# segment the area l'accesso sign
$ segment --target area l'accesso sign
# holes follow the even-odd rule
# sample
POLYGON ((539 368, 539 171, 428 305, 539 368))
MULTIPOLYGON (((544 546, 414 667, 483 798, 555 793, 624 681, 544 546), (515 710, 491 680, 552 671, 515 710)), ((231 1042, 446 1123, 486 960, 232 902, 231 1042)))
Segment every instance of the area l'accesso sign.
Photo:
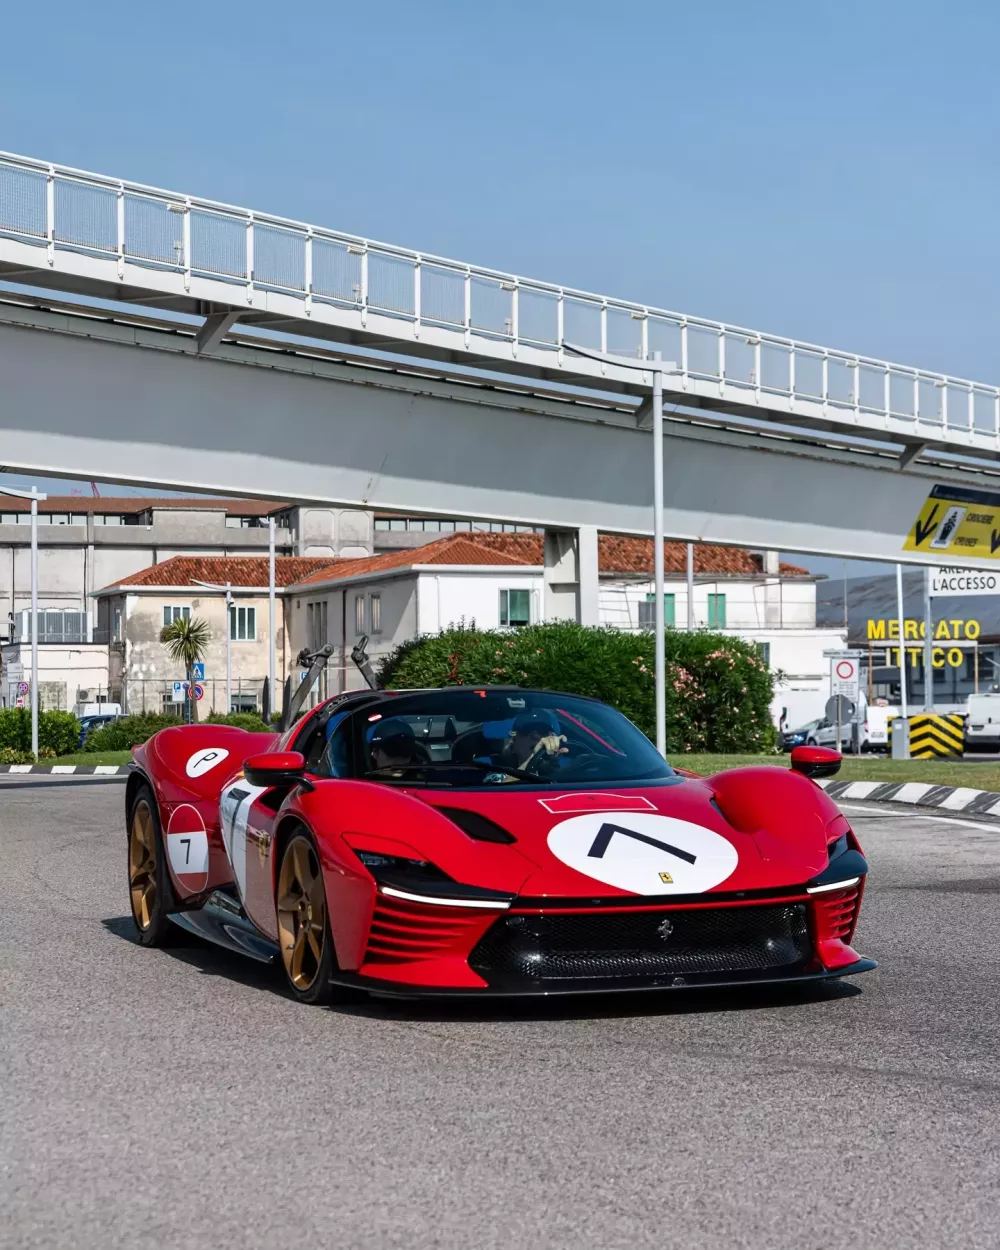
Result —
POLYGON ((933 597, 948 596, 959 597, 995 594, 1000 593, 1000 573, 986 571, 944 567, 932 570, 931 576, 930 593, 933 597))

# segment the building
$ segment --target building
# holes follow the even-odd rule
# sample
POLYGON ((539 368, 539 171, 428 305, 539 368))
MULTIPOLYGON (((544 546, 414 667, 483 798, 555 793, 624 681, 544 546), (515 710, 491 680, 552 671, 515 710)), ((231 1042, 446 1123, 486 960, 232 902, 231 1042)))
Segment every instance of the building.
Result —
MULTIPOLYGON (((98 633, 108 643, 92 645, 106 656, 110 696, 132 712, 169 710, 174 701, 174 682, 185 678, 183 666, 170 660, 160 638, 161 629, 178 617, 203 618, 211 628, 211 641, 205 657, 205 697, 199 712, 225 711, 227 631, 232 672, 231 710, 254 710, 260 707, 263 682, 269 668, 269 561, 267 557, 173 556, 96 591, 98 633), (227 581, 234 601, 227 618, 225 602, 227 581), (221 588, 213 591, 196 583, 205 581, 221 588)), ((276 604, 276 681, 281 684, 292 670, 295 652, 288 641, 286 588, 331 564, 327 557, 283 557, 275 560, 276 604)))
MULTIPOLYGON (((333 563, 288 589, 295 602, 289 617, 294 646, 315 646, 325 636, 344 658, 360 635, 370 636, 370 654, 376 659, 409 637, 436 632, 462 620, 486 628, 514 628, 543 619, 542 535, 533 532, 499 533, 457 533, 366 560, 333 563)), ((793 722, 821 716, 829 693, 829 665, 822 652, 844 645, 844 631, 816 628, 816 584, 821 579, 796 566, 779 562, 776 554, 758 555, 738 549, 700 545, 695 548, 694 624, 755 642, 773 669, 781 672, 772 710, 776 721, 784 714, 793 722)), ((600 617, 602 624, 639 631, 652 628, 654 595, 652 579, 653 541, 602 534, 599 539, 600 617)), ((665 613, 668 625, 681 629, 687 625, 686 543, 665 543, 665 613)), ((352 686, 361 680, 344 661, 336 682, 352 686)))
MULTIPOLYGON (((941 712, 965 710, 969 694, 1000 688, 1000 596, 987 594, 956 597, 939 596, 930 600, 932 623, 932 704, 941 712)), ((899 633, 896 579, 892 573, 843 580, 832 579, 822 587, 818 605, 819 619, 846 631, 850 647, 862 650, 862 677, 870 700, 883 699, 896 706, 900 700, 899 633)), ((924 671, 924 570, 904 570, 904 645, 909 703, 916 707, 925 706, 926 690, 924 671)))
MULTIPOLYGON (((78 644, 94 640, 93 595, 98 589, 177 555, 241 556, 267 553, 269 517, 276 519, 276 549, 279 554, 339 558, 370 555, 373 551, 373 516, 369 512, 250 499, 51 496, 38 505, 39 583, 40 643, 78 644)), ((0 642, 14 642, 29 637, 30 579, 30 501, 0 494, 0 642)))

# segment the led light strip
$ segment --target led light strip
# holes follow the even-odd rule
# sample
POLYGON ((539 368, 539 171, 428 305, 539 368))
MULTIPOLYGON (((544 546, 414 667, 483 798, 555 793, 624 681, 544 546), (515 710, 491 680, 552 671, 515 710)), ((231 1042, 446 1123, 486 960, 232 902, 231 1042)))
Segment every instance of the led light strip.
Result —
POLYGON ((420 895, 404 891, 388 886, 381 886, 381 893, 385 895, 419 903, 442 906, 506 910, 511 906, 511 902, 502 900, 462 899, 455 899, 420 895))
POLYGON ((807 893, 811 895, 826 892, 844 889, 857 885, 861 878, 856 876, 842 881, 827 884, 823 884, 811 887, 807 887, 807 893))

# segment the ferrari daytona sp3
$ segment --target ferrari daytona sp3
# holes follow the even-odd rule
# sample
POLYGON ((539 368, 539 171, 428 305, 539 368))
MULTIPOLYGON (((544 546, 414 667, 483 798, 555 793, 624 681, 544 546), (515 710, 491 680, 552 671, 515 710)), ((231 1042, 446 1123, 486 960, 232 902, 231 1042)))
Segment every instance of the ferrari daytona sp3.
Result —
POLYGON ((211 724, 165 728, 136 750, 126 792, 130 904, 141 944, 158 946, 179 926, 245 955, 282 965, 292 996, 316 1004, 359 989, 395 995, 513 995, 734 986, 842 977, 875 967, 851 947, 868 867, 848 820, 811 777, 837 771, 840 756, 823 748, 797 747, 790 769, 745 766, 704 779, 671 768, 630 720, 599 701, 545 691, 500 687, 453 687, 420 691, 355 690, 323 701, 278 736, 211 724))

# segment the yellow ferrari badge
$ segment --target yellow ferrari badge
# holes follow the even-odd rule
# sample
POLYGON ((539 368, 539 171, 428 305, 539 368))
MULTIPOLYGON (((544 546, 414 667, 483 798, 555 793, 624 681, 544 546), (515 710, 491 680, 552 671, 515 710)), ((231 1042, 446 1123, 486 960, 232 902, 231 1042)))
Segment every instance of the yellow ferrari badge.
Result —
POLYGON ((673 883, 673 878, 669 872, 660 872, 659 876, 662 883, 671 884, 673 883))

